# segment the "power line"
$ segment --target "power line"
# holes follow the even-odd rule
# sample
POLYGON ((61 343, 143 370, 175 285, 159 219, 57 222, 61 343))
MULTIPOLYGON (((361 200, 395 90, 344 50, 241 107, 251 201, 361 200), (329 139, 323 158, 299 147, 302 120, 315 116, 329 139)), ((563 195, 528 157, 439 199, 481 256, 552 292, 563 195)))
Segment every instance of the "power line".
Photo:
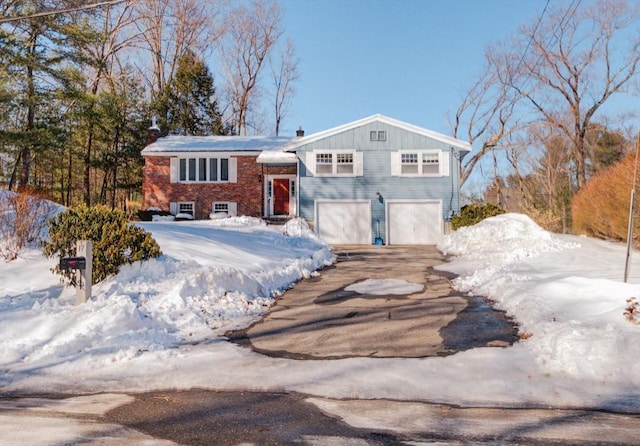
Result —
POLYGON ((92 9, 104 6, 109 6, 113 5, 127 1, 128 0, 111 0, 71 8, 61 9, 62 10, 47 11, 31 14, 23 16, 13 17, 6 17, 0 18, 0 24, 5 23, 23 20, 26 19, 41 17, 72 12, 83 10, 92 9))
POLYGON ((530 36, 526 46, 515 69, 515 73, 518 73, 521 65, 523 63, 525 56, 529 49, 532 43, 538 29, 546 12, 550 2, 550 0, 547 0, 545 5, 530 36))

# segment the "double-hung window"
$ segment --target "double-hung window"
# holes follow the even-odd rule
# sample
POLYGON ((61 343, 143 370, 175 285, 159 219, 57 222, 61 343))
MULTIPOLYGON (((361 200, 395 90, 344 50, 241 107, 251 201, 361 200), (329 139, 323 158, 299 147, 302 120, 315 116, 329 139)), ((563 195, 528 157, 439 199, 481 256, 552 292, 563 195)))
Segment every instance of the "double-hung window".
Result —
POLYGON ((401 158, 402 174, 419 174, 418 153, 402 153, 401 158))
POLYGON ((391 153, 391 172, 393 176, 445 176, 449 175, 449 153, 445 151, 431 150, 418 150, 414 151, 400 151, 391 153))
POLYGON ((346 177, 359 176, 363 176, 364 153, 352 150, 317 150, 315 151, 310 151, 306 153, 306 164, 309 173, 314 176, 332 176, 337 177, 342 176, 346 177))
POLYGON ((354 168, 353 153, 336 153, 336 174, 345 174, 352 175, 354 172, 354 168))
POLYGON ((440 168, 439 153, 433 152, 423 152, 422 155, 422 174, 438 174, 440 168))
POLYGON ((324 174, 329 175, 333 174, 333 153, 316 153, 316 174, 320 175, 324 174))

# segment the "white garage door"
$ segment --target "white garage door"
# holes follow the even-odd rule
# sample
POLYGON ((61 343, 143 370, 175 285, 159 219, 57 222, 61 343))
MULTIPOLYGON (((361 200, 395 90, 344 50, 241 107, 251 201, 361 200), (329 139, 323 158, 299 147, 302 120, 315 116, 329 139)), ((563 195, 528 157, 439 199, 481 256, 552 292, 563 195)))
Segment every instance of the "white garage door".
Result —
POLYGON ((442 226, 441 207, 441 203, 432 201, 426 202, 420 201, 410 202, 388 202, 387 212, 388 220, 389 244, 406 244, 410 245, 421 244, 436 244, 441 240, 443 231, 442 226))
POLYGON ((316 201, 316 231, 325 242, 332 244, 372 244, 371 231, 371 213, 369 201, 316 201))

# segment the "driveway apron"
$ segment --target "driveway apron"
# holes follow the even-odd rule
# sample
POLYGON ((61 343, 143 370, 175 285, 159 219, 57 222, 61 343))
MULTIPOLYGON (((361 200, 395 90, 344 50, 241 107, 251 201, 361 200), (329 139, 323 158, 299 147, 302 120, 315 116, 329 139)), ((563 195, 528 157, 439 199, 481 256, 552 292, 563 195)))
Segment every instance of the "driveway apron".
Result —
MULTIPOLYGON (((263 354, 298 359, 319 359, 353 357, 423 357, 445 355, 455 353, 442 338, 441 331, 454 322, 469 305, 469 298, 455 292, 450 285, 451 274, 434 270, 434 266, 443 263, 444 259, 434 246, 384 246, 343 245, 333 247, 338 259, 335 264, 322 270, 319 275, 299 282, 291 289, 285 292, 264 318, 246 330, 226 334, 230 340, 246 345, 263 354), (372 287, 365 288, 365 295, 345 288, 371 279, 384 281, 392 278, 400 287, 380 296, 372 287), (405 282, 421 290, 410 294, 395 294, 402 291, 405 282)), ((489 346, 504 346, 516 339, 515 330, 511 324, 505 323, 506 328, 494 340, 491 333, 482 343, 489 346)), ((464 324, 474 325, 473 317, 464 324)))

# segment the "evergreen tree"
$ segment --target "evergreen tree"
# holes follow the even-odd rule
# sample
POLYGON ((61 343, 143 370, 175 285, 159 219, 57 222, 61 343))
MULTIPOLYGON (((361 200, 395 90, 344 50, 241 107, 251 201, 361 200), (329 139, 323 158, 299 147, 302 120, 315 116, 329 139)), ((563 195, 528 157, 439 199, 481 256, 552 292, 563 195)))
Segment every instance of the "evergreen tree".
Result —
POLYGON ((64 130, 58 117, 77 101, 78 86, 82 83, 82 68, 85 61, 78 47, 92 37, 93 32, 81 18, 81 14, 55 14, 35 17, 33 13, 48 9, 64 8, 67 3, 63 0, 45 2, 34 0, 17 0, 7 5, 4 13, 13 20, 0 23, 0 64, 7 69, 0 71, 0 84, 5 90, 0 97, 7 115, 0 137, 0 145, 7 154, 12 165, 9 177, 9 188, 25 189, 35 184, 33 172, 46 169, 47 151, 57 143, 55 138, 64 130))
POLYGON ((618 131, 612 130, 601 124, 594 123, 589 128, 587 132, 587 145, 589 149, 589 168, 591 176, 609 167, 622 160, 627 150, 631 145, 629 141, 618 131))
POLYGON ((214 80, 205 63, 192 52, 188 50, 179 60, 175 76, 170 82, 167 107, 167 130, 171 133, 187 135, 221 135, 230 133, 224 125, 215 95, 214 80))

